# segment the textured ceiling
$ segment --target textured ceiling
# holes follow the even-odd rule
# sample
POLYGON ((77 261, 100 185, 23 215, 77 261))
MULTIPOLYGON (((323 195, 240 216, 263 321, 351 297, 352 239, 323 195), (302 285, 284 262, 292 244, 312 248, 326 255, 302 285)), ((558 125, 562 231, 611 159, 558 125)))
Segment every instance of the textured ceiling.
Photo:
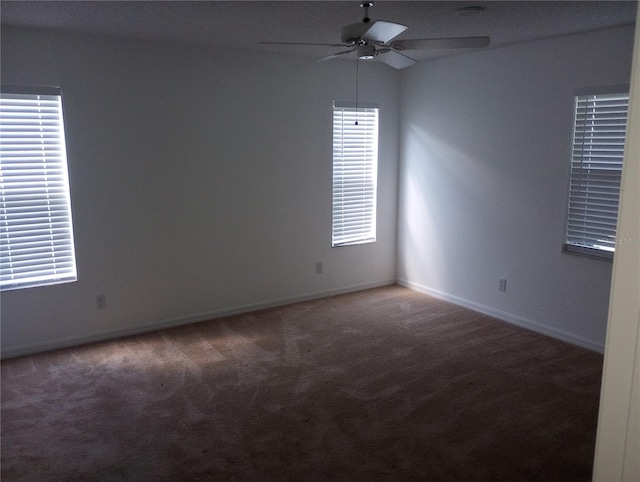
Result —
MULTIPOLYGON (((321 57, 337 50, 330 47, 305 47, 260 45, 261 41, 336 43, 340 41, 341 26, 362 20, 360 1, 139 1, 1 1, 2 24, 39 27, 65 31, 74 31, 159 40, 175 41, 214 46, 277 52, 321 57)), ((622 1, 385 1, 379 0, 370 11, 370 18, 405 24, 410 27, 397 39, 473 36, 491 36, 491 48, 547 37, 634 23, 638 1, 622 1), (485 9, 481 15, 459 15, 460 7, 482 5, 485 9)), ((456 52, 446 51, 411 52, 419 60, 456 52)))

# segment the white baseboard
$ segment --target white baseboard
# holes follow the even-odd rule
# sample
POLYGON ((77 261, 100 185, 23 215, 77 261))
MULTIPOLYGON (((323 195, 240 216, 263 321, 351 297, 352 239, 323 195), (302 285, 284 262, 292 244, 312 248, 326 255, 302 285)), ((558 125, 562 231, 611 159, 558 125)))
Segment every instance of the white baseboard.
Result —
POLYGON ((360 284, 328 290, 313 292, 281 298, 242 305, 176 318, 147 323, 135 327, 108 331, 93 335, 66 337, 47 342, 24 345, 16 348, 7 349, 2 351, 1 358, 5 359, 58 349, 109 340, 172 327, 220 318, 280 306, 317 299, 395 284, 395 279, 368 283, 360 284))
POLYGON ((455 304, 493 317, 535 332, 575 345, 600 353, 604 353, 604 345, 570 333, 551 327, 547 325, 496 309, 471 301, 413 282, 399 279, 395 282, 400 285, 411 289, 455 304))

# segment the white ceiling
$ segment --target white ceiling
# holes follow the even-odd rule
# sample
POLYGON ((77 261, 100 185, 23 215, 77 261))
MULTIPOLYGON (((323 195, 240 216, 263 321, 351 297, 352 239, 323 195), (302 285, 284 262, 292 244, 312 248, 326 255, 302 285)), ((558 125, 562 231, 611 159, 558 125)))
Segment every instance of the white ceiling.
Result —
MULTIPOLYGON (((321 58, 341 49, 310 46, 305 47, 261 45, 260 41, 340 43, 340 30, 344 25, 361 21, 363 12, 359 6, 360 0, 338 1, 46 1, 1 1, 0 9, 2 24, 25 26, 159 40, 175 41, 214 46, 287 53, 321 58)), ((370 11, 371 20, 385 20, 410 26, 396 39, 474 36, 491 36, 491 48, 547 37, 634 23, 638 0, 618 1, 611 0, 599 1, 400 1, 378 0, 370 11), (458 15, 460 7, 481 5, 486 9, 482 14, 469 16, 458 15)), ((451 51, 410 52, 418 60, 457 52, 451 51)))

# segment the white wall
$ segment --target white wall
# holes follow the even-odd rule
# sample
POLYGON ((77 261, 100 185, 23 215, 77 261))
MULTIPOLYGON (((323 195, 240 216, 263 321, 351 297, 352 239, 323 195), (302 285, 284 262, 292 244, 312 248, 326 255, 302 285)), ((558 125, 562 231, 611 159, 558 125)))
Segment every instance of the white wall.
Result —
POLYGON ((75 283, 6 292, 1 294, 2 352, 6 356, 304 298, 393 282, 395 278, 399 81, 397 72, 383 65, 361 65, 360 100, 381 104, 378 243, 331 249, 331 101, 354 99, 355 64, 346 61, 308 63, 308 59, 215 50, 196 47, 2 27, 2 84, 61 86, 63 95, 73 215, 79 278, 75 283), (95 295, 106 295, 107 309, 96 310, 95 295), (316 261, 324 262, 324 274, 315 274, 316 261))
POLYGON ((403 73, 401 87, 401 168, 399 212, 398 275, 401 283, 584 346, 602 350, 605 338, 611 270, 611 262, 562 253, 568 182, 574 88, 629 83, 634 27, 622 27, 451 57, 418 65, 403 73), (498 292, 498 278, 507 278, 507 292, 498 292))

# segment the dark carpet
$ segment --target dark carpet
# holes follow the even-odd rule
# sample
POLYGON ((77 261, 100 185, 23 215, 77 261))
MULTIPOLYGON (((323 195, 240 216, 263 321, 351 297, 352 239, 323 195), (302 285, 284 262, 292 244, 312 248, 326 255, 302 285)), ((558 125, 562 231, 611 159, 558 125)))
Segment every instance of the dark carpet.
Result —
POLYGON ((602 355, 540 335, 405 288, 391 286, 209 321, 111 341, 2 361, 1 477, 3 481, 351 481, 586 481, 591 479, 602 366, 602 355))

